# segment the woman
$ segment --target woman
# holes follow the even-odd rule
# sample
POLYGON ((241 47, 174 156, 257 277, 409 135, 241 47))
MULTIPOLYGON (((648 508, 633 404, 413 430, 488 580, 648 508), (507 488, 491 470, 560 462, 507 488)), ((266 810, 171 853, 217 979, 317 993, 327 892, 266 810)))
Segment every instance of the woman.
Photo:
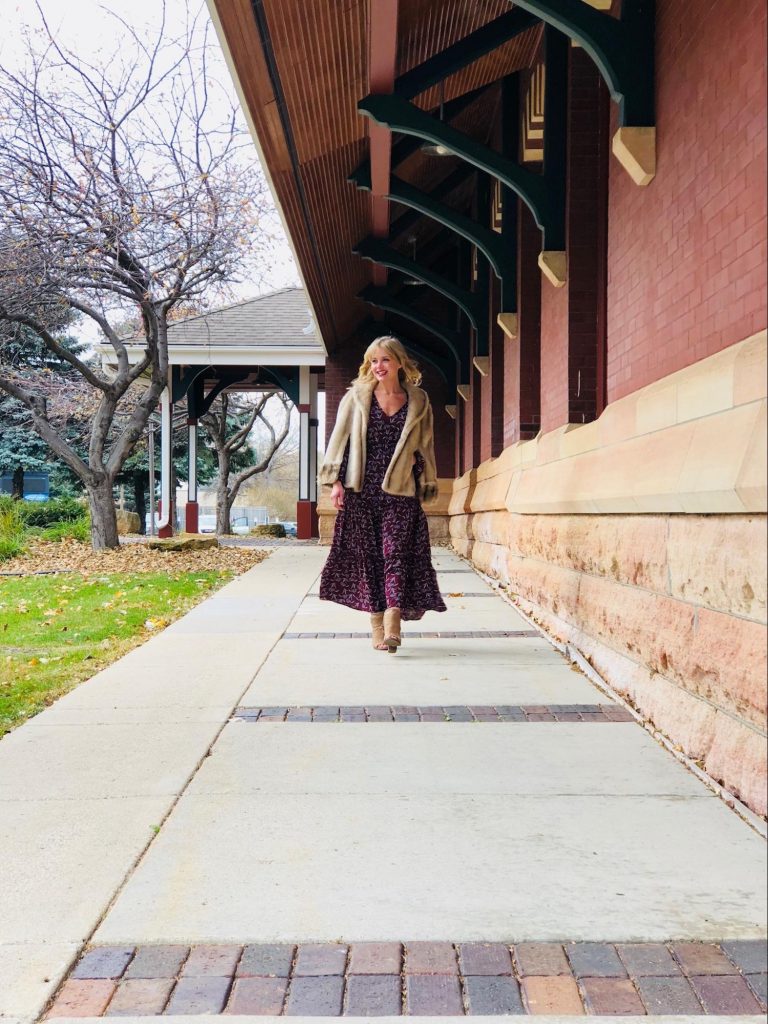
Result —
POLYGON ((321 577, 320 598, 371 613, 373 648, 394 653, 401 644, 400 619, 420 619, 426 610, 445 611, 430 556, 428 525, 419 500, 431 501, 437 494, 432 411, 427 395, 419 386, 422 376, 398 339, 387 335, 376 339, 367 349, 356 380, 340 402, 335 425, 319 475, 320 483, 332 485, 331 497, 337 512, 332 547, 321 577))

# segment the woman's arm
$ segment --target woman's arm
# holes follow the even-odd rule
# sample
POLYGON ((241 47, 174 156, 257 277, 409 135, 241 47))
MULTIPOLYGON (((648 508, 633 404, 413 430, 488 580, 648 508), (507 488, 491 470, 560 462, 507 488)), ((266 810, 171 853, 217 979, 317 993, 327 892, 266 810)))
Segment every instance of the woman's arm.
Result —
POLYGON ((321 467, 318 473, 318 480, 320 484, 332 485, 342 476, 341 471, 348 447, 351 424, 352 396, 351 392, 347 392, 340 402, 333 431, 326 447, 326 453, 321 467))
POLYGON ((419 454, 423 461, 423 468, 420 474, 419 485, 419 492, 422 501, 429 502, 435 499, 437 495, 437 482, 436 463, 434 449, 434 431, 433 414, 431 406, 427 398, 427 409, 423 420, 421 441, 419 447, 419 454))

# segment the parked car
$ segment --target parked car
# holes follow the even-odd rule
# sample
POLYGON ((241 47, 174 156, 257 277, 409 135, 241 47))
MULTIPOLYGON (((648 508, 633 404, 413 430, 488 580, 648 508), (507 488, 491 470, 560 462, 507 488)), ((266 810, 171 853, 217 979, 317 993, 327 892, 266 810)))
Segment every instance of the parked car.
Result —
POLYGON ((250 526, 246 517, 238 517, 231 522, 231 529, 234 534, 243 536, 250 534, 250 526))
POLYGON ((198 520, 198 531, 201 533, 216 533, 216 515, 201 515, 198 520))
POLYGON ((280 523, 285 529, 286 536, 297 536, 297 523, 294 521, 284 521, 280 523))

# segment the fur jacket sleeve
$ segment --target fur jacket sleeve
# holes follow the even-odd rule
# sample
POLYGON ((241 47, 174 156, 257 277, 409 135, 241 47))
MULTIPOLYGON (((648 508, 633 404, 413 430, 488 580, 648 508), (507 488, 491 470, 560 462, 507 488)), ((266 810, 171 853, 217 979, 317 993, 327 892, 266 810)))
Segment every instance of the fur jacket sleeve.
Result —
MULTIPOLYGON (((422 389, 408 384, 403 384, 408 396, 408 407, 404 426, 382 483, 382 489, 387 493, 400 496, 418 496, 424 503, 433 500, 437 494, 437 482, 433 432, 433 415, 428 396, 422 389), (420 454, 425 464, 418 485, 413 470, 415 452, 420 454)), ((365 472, 367 427, 373 396, 374 384, 355 384, 344 396, 339 405, 336 422, 327 446, 324 462, 318 476, 319 484, 333 484, 338 478, 345 450, 349 443, 346 477, 342 482, 345 488, 358 492, 361 490, 365 472)))

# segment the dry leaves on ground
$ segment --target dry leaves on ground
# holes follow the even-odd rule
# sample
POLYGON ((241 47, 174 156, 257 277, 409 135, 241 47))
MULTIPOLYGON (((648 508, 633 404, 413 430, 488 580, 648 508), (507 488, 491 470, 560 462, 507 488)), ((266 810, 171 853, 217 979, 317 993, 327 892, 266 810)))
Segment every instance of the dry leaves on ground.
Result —
POLYGON ((0 563, 0 579, 4 575, 30 575, 36 573, 73 571, 86 576, 90 574, 219 571, 229 570, 235 574, 244 572, 268 556, 270 550, 244 547, 223 547, 192 551, 172 552, 148 549, 143 543, 122 544, 119 549, 94 552, 89 544, 69 539, 57 542, 31 541, 27 553, 0 563))

